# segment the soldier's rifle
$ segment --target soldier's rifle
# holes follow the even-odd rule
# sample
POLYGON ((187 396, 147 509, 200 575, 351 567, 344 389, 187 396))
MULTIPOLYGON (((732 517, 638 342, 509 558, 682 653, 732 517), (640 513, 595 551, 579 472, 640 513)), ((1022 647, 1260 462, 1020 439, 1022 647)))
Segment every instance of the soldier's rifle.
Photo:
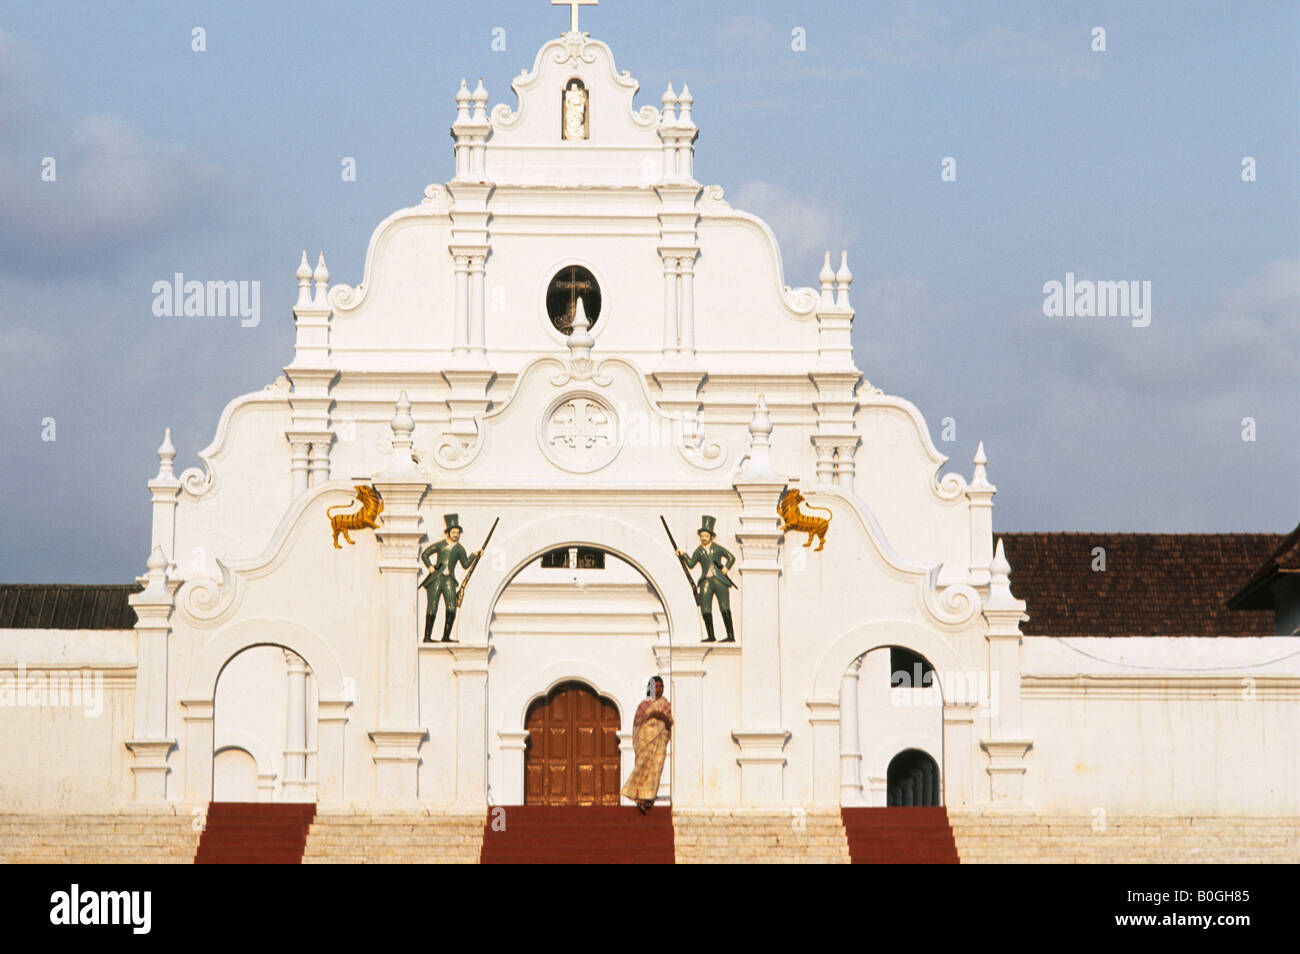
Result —
POLYGON ((669 539, 696 601, 698 602, 699 598, 699 594, 698 587, 694 578, 691 574, 684 558, 681 554, 665 518, 661 514, 661 522, 669 539))
POLYGON ((459 606, 462 602, 466 587, 476 567, 487 547, 499 521, 499 516, 494 521, 478 552, 472 560, 466 571, 466 574, 457 591, 457 605, 459 606))

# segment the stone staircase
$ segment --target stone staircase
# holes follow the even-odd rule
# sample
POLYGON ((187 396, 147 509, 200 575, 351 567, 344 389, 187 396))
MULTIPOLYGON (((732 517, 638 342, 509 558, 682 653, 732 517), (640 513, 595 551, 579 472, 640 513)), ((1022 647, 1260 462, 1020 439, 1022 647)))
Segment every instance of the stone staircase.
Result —
POLYGON ((853 864, 958 864, 959 856, 945 807, 844 807, 841 812, 853 864))
POLYGON ((673 817, 676 833, 676 862, 681 863, 769 863, 850 864, 849 845, 839 812, 764 812, 737 810, 709 812, 676 812, 673 817))
POLYGON ((1212 817, 1151 815, 1106 817, 1104 830, 1096 831, 1090 815, 1063 816, 1030 814, 1004 815, 950 812, 950 819, 962 863, 1300 863, 1300 817, 1212 817))
POLYGON ((190 864, 194 859, 200 834, 190 817, 175 814, 130 812, 111 814, 0 814, 0 863, 81 864, 152 864, 157 863, 190 864))
POLYGON ((484 837, 485 815, 480 811, 467 814, 427 812, 379 813, 322 813, 317 815, 308 832, 303 864, 358 863, 473 864, 479 862, 484 837))
POLYGON ((215 802, 209 806, 204 827, 194 859, 195 864, 299 864, 302 860, 307 833, 316 811, 315 803, 229 802, 215 802))
POLYGON ((500 809, 501 815, 489 815, 483 834, 482 862, 486 864, 518 863, 533 864, 674 864, 674 817, 666 806, 659 806, 643 816, 635 806, 514 806, 500 809))

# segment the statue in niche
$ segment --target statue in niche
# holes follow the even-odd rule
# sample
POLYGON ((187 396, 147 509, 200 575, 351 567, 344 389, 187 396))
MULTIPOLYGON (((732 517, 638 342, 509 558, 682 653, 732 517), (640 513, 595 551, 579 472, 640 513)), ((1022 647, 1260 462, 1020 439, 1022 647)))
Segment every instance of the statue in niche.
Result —
POLYGON ((562 136, 563 140, 585 140, 589 137, 588 122, 588 102, 587 91, 580 80, 572 79, 563 93, 562 136))

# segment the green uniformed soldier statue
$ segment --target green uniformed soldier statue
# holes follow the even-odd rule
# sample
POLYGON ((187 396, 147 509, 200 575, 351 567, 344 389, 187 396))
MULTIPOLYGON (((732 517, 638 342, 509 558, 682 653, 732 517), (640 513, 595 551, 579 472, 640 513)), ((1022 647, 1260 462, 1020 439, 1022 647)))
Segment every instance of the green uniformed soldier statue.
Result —
POLYGON ((727 571, 736 563, 733 554, 715 542, 715 516, 704 515, 698 532, 700 544, 689 557, 681 550, 676 551, 689 568, 700 564, 702 571, 698 585, 698 598, 707 634, 705 642, 715 642, 712 608, 715 596, 718 602, 727 635, 723 642, 734 642, 734 629, 729 603, 729 589, 736 585, 727 577, 727 571))
MULTIPOLYGON (((471 557, 459 542, 462 529, 458 522, 458 514, 444 514, 445 531, 443 539, 425 548, 420 555, 420 559, 429 570, 429 574, 420 584, 426 591, 427 602, 424 642, 433 642, 432 633, 439 600, 445 601, 445 617, 442 641, 448 642, 458 606, 457 599, 458 582, 455 573, 457 564, 464 569, 471 565, 471 557)), ((475 552, 474 556, 481 554, 481 550, 475 552)))

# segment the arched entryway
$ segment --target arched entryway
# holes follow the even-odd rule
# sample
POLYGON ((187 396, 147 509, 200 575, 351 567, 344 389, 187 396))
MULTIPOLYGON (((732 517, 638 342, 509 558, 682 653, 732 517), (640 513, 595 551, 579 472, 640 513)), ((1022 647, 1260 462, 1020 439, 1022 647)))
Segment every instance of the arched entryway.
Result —
POLYGON ((887 771, 887 807, 931 807, 940 805, 939 769, 936 761, 925 752, 918 749, 907 749, 897 755, 890 761, 887 771))
MULTIPOLYGON (((291 756, 301 756, 304 769, 303 783, 294 801, 315 800, 334 802, 343 799, 344 732, 352 699, 345 697, 345 682, 340 664, 330 646, 306 628, 282 618, 253 617, 231 625, 205 640, 201 649, 194 657, 179 701, 183 724, 183 799, 192 802, 208 802, 213 794, 214 753, 231 747, 244 748, 259 765, 274 762, 274 752, 292 748, 291 756), (286 705, 278 710, 285 718, 278 727, 256 735, 266 738, 265 747, 223 723, 219 736, 214 730, 214 711, 218 706, 218 682, 238 672, 227 667, 250 650, 273 654, 279 651, 286 705), (288 746, 290 667, 303 669, 303 675, 292 674, 295 685, 300 677, 308 705, 303 716, 306 744, 288 746), (307 688, 306 673, 311 672, 311 689, 307 688)), ((234 711, 228 702, 223 711, 234 711)))
MULTIPOLYGON (((906 646, 888 645, 874 648, 851 662, 842 680, 840 705, 841 731, 841 804, 847 806, 892 806, 904 804, 900 799, 893 758, 905 751, 943 751, 943 701, 938 675, 928 657, 906 646)), ((933 801, 914 801, 911 787, 905 804, 941 804, 941 781, 937 765, 928 777, 936 794, 933 801)))
POLYGON ((213 711, 213 801, 315 801, 317 796, 316 731, 317 713, 317 689, 311 668, 299 654, 280 646, 264 645, 243 649, 226 662, 217 680, 213 711))
POLYGON ((619 805, 621 762, 618 735, 621 725, 618 708, 612 700, 601 696, 589 686, 577 681, 567 681, 555 687, 529 707, 526 722, 528 737, 525 749, 525 805, 619 805))
POLYGON ((974 802, 974 769, 979 752, 975 723, 978 709, 989 704, 986 660, 958 653, 951 639, 926 627, 900 620, 882 620, 857 626, 838 638, 821 658, 808 706, 814 739, 814 796, 816 803, 849 806, 886 806, 889 763, 897 753, 913 748, 932 754, 938 768, 939 803, 953 807, 974 802), (868 694, 877 702, 874 714, 860 704, 868 694))

